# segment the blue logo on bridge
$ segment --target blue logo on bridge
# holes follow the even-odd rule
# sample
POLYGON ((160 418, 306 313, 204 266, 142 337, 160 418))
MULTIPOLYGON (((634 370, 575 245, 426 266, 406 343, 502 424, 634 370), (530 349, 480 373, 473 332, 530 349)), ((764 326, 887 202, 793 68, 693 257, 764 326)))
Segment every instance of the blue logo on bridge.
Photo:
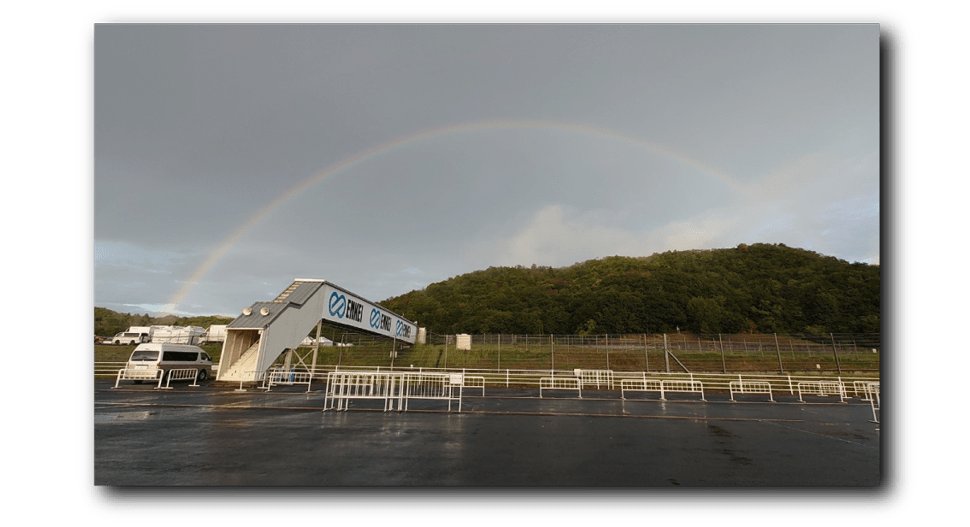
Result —
POLYGON ((380 329, 381 324, 382 320, 382 316, 380 312, 376 309, 372 309, 370 316, 370 326, 375 329, 380 329))
POLYGON ((344 317, 346 310, 346 296, 333 292, 329 299, 329 307, 328 307, 330 315, 340 318, 344 317))
POLYGON ((401 336, 403 332, 403 325, 402 321, 398 320, 397 319, 396 326, 396 334, 397 336, 401 336))

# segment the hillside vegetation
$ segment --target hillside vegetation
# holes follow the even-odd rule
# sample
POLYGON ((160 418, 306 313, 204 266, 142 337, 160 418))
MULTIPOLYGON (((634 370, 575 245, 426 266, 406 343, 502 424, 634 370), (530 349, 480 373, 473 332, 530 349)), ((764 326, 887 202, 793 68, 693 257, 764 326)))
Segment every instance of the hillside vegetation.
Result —
POLYGON ((227 324, 234 320, 230 317, 214 316, 179 317, 172 315, 161 317, 152 317, 147 314, 140 315, 136 314, 119 313, 106 308, 94 307, 94 334, 103 337, 110 337, 133 326, 169 325, 182 326, 196 326, 207 328, 212 325, 227 324))
POLYGON ((698 333, 880 333, 880 266, 849 262, 800 249, 768 244, 743 245, 730 249, 667 252, 646 257, 609 257, 562 268, 538 267, 495 267, 462 275, 380 302, 384 306, 436 333, 579 334, 661 333, 682 330, 698 333))

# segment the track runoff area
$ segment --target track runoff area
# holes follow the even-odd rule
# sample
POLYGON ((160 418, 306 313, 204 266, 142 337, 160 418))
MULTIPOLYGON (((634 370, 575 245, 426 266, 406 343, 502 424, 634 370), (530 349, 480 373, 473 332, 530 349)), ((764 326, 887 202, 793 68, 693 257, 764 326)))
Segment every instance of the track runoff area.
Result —
POLYGON ((604 386, 577 391, 494 387, 463 389, 460 402, 430 397, 409 397, 402 408, 376 397, 334 400, 328 386, 282 384, 245 386, 210 381, 193 388, 183 381, 167 392, 146 384, 113 386, 113 381, 95 380, 95 481, 96 485, 145 486, 221 485, 238 486, 437 486, 640 487, 692 486, 876 488, 882 480, 881 432, 870 402, 858 396, 806 395, 775 393, 771 400, 764 394, 705 392, 703 400, 695 393, 625 393, 604 386))

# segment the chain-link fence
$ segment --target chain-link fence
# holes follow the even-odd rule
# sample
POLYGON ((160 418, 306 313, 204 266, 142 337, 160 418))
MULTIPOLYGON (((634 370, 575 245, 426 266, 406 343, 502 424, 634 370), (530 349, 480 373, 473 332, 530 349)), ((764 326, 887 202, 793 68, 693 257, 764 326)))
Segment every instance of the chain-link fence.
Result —
POLYGON ((813 372, 822 373, 879 372, 881 352, 880 334, 806 334, 788 335, 762 334, 704 335, 680 333, 668 334, 590 335, 451 335, 429 334, 424 343, 413 345, 363 334, 345 333, 331 346, 319 347, 316 365, 403 367, 542 370, 603 369, 618 371, 694 372, 740 373, 745 372, 813 372))

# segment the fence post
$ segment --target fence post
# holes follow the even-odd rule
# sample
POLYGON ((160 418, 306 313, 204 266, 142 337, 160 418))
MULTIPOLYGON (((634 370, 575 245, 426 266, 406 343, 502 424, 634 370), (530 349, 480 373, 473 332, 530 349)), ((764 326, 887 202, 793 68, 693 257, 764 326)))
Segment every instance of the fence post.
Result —
POLYGON ((549 335, 549 348, 553 351, 549 352, 552 353, 552 363, 555 364, 556 362, 556 339, 551 335, 549 335))
POLYGON ((722 365, 722 372, 726 374, 726 366, 724 350, 723 341, 720 333, 719 332, 718 337, 720 344, 721 351, 722 365))
POLYGON ((499 334, 498 337, 498 359, 497 370, 500 370, 501 362, 501 334, 499 334))
POLYGON ((667 335, 663 333, 664 339, 664 353, 666 373, 670 373, 669 360, 669 353, 667 341, 667 335))
POLYGON ((644 342, 645 365, 644 372, 649 371, 648 351, 646 334, 643 334, 644 342))
POLYGON ((776 346, 776 350, 778 358, 780 371, 782 373, 784 373, 784 371, 781 357, 779 343, 778 345, 777 333, 773 333, 776 346))
POLYGON ((610 350, 609 339, 609 334, 607 334, 606 337, 606 364, 607 368, 605 369, 609 370, 610 368, 609 355, 610 350))
POLYGON ((833 350, 833 355, 834 355, 838 373, 841 374, 841 368, 837 353, 836 345, 835 344, 834 337, 832 333, 830 333, 830 338, 832 342, 833 350))

